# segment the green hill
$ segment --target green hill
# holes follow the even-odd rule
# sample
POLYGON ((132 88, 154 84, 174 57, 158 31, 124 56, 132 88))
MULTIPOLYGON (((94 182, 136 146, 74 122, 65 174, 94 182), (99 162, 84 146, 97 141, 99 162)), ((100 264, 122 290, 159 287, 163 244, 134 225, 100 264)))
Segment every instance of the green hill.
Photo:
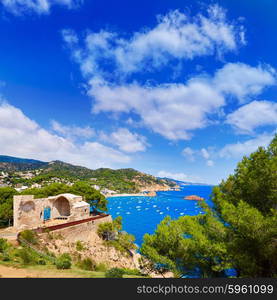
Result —
POLYGON ((94 170, 84 167, 74 165, 60 161, 44 162, 33 160, 24 159, 12 157, 0 156, 0 171, 4 171, 9 173, 9 181, 13 184, 21 183, 29 185, 33 183, 47 184, 60 179, 64 182, 87 181, 94 185, 98 185, 101 189, 105 188, 122 193, 135 193, 143 190, 147 190, 155 187, 165 189, 175 186, 175 182, 168 179, 159 179, 151 175, 140 172, 131 168, 114 170, 107 168, 102 168, 94 170), (27 179, 20 173, 27 171, 34 174, 32 178, 27 179))

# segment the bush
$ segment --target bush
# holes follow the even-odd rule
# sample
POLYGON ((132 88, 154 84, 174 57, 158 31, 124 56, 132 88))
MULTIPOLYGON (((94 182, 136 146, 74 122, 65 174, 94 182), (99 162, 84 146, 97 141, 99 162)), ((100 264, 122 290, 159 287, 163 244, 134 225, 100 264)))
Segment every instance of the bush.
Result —
POLYGON ((29 264, 33 262, 33 258, 30 252, 25 248, 21 248, 23 249, 18 249, 18 253, 17 251, 18 257, 22 258, 21 259, 23 264, 29 264))
POLYGON ((104 272, 106 272, 108 270, 108 266, 104 263, 100 263, 96 265, 95 271, 104 272))
POLYGON ((117 231, 114 228, 114 226, 112 222, 107 222, 99 224, 97 232, 99 236, 100 237, 104 240, 114 240, 116 236, 117 231))
POLYGON ((6 252, 4 252, 2 256, 2 261, 10 261, 11 260, 10 255, 6 252))
POLYGON ((71 258, 69 254, 63 254, 59 256, 56 261, 56 265, 57 269, 70 269, 71 267, 71 258))
POLYGON ((4 253, 8 248, 9 247, 8 243, 6 239, 0 238, 0 253, 4 253))
POLYGON ((143 274, 137 269, 132 269, 125 268, 121 269, 124 271, 124 274, 131 275, 142 276, 143 274))
POLYGON ((25 230, 21 232, 20 235, 21 238, 32 244, 37 244, 38 242, 38 238, 35 232, 31 230, 25 230))
POLYGON ((94 260, 93 262, 93 260, 89 258, 86 258, 82 260, 76 265, 80 268, 84 270, 93 271, 96 269, 96 264, 94 260))
POLYGON ((37 264, 40 265, 46 265, 46 263, 44 259, 38 259, 37 264))
POLYGON ((77 251, 81 251, 85 250, 85 248, 82 242, 81 241, 77 241, 76 244, 76 249, 77 251))
POLYGON ((106 270, 105 277, 108 278, 123 278, 124 272, 124 270, 119 268, 113 268, 111 269, 107 271, 106 270))

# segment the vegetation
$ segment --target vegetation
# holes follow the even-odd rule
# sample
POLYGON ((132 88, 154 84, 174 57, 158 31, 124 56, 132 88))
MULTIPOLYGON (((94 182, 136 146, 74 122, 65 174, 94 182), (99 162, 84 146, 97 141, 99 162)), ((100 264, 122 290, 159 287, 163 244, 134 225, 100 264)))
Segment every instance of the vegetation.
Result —
POLYGON ((20 233, 20 238, 21 238, 26 241, 32 244, 37 244, 38 242, 38 237, 36 233, 34 231, 30 230, 25 230, 21 232, 20 233))
POLYGON ((0 188, 0 227, 3 227, 8 226, 11 224, 13 217, 13 197, 16 193, 17 194, 16 190, 10 187, 2 187, 4 188, 0 188))
POLYGON ((111 246, 123 253, 125 254, 129 254, 131 249, 135 249, 136 247, 134 243, 135 239, 136 238, 132 235, 121 231, 122 229, 122 218, 120 215, 111 222, 107 222, 99 224, 97 233, 102 239, 106 241, 106 246, 111 246))
POLYGON ((105 272, 105 277, 108 278, 123 278, 125 274, 126 275, 130 275, 131 277, 135 276, 136 277, 145 277, 140 271, 136 269, 120 268, 111 268, 105 272))
POLYGON ((111 269, 107 271, 106 270, 105 277, 108 278, 123 278, 124 272, 124 270, 119 268, 113 268, 111 269))
POLYGON ((69 254, 65 253, 63 254, 61 254, 56 260, 56 265, 57 269, 70 269, 71 267, 72 262, 71 257, 69 254))
POLYGON ((94 271, 96 270, 96 266, 97 266, 95 262, 96 261, 94 261, 90 258, 86 258, 82 260, 77 263, 77 266, 81 269, 90 271, 94 271))
POLYGON ((238 277, 277 277, 277 214, 276 210, 277 161, 277 135, 275 137, 267 149, 260 148, 248 157, 244 157, 236 169, 235 173, 213 190, 213 201, 216 207, 210 208, 202 203, 205 214, 194 216, 187 216, 181 217, 177 220, 173 220, 167 217, 160 223, 153 235, 145 234, 141 252, 156 268, 161 268, 175 272, 176 276, 182 276, 197 272, 202 277, 221 277, 226 276, 226 270, 231 268, 236 270, 238 277))
POLYGON ((105 240, 114 240, 119 231, 122 230, 122 218, 123 217, 119 216, 116 218, 111 222, 106 222, 99 224, 97 232, 99 236, 100 237, 105 240))
POLYGON ((81 251, 85 250, 85 247, 81 241, 77 241, 76 244, 76 249, 77 251, 81 251))
POLYGON ((9 173, 9 176, 4 180, 14 185, 20 183, 29 186, 34 183, 45 184, 53 183, 53 181, 57 181, 65 183, 69 182, 74 183, 80 181, 84 181, 91 185, 98 185, 101 189, 106 188, 122 193, 130 193, 139 192, 140 188, 146 185, 159 184, 166 184, 173 187, 175 183, 169 180, 159 179, 150 175, 139 172, 133 169, 122 169, 114 170, 106 168, 102 168, 94 170, 79 166, 75 166, 70 164, 59 161, 55 161, 47 163, 34 160, 29 160, 11 157, 0 156, 0 171, 4 171, 9 173), (33 174, 33 178, 25 178, 18 175, 18 171, 28 171, 33 174))

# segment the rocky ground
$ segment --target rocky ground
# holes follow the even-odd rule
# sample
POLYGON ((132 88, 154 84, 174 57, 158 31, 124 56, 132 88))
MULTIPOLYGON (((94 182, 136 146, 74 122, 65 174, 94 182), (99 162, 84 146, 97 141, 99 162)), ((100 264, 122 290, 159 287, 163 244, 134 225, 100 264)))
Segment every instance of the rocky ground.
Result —
POLYGON ((132 251, 132 255, 127 253, 123 253, 117 250, 113 247, 108 247, 105 243, 95 232, 91 232, 89 237, 89 241, 87 242, 82 241, 82 250, 78 249, 77 243, 66 240, 60 235, 58 233, 46 234, 41 235, 40 243, 42 247, 46 247, 50 251, 57 255, 64 253, 69 253, 75 258, 79 258, 83 259, 88 257, 94 260, 97 264, 101 263, 105 263, 109 268, 115 267, 124 268, 135 269, 139 268, 138 260, 141 255, 132 251))

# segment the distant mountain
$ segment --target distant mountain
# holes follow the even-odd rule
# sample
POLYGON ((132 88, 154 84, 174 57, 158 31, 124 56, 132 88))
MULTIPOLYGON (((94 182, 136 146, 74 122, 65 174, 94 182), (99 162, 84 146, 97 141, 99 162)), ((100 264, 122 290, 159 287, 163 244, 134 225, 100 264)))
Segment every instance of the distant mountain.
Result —
POLYGON ((37 169, 47 165, 48 163, 37 160, 31 159, 20 158, 0 155, 0 171, 20 171, 37 169))
MULTIPOLYGON (((40 169, 39 173, 30 179, 22 179, 21 181, 25 183, 30 182, 35 183, 51 182, 51 178, 60 178, 72 182, 79 180, 88 181, 102 188, 104 187, 122 193, 134 193, 146 190, 166 190, 176 185, 173 180, 163 179, 159 179, 151 175, 140 172, 130 168, 113 170, 108 168, 102 168, 94 170, 84 167, 74 165, 60 161, 42 162, 42 161, 5 156, 0 156, 0 171, 5 171, 11 173, 18 171, 32 171, 40 169)), ((12 182, 18 182, 17 176, 13 176, 17 178, 12 182)))
POLYGON ((164 177, 156 177, 159 179, 163 179, 168 180, 172 182, 174 182, 178 185, 180 186, 185 185, 204 185, 211 186, 212 184, 201 183, 197 183, 186 181, 182 181, 170 178, 164 177))

